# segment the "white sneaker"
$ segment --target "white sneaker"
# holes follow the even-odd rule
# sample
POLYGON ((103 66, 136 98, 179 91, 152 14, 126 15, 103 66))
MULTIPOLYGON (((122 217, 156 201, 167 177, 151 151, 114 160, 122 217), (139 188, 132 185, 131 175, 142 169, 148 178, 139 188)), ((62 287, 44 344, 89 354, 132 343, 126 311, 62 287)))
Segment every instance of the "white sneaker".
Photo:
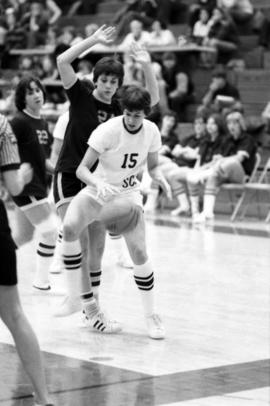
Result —
POLYGON ((50 287, 49 283, 43 283, 36 281, 34 281, 32 287, 33 287, 35 291, 41 291, 46 292, 51 290, 51 285, 50 287))
POLYGON ((149 337, 153 339, 164 339, 165 337, 165 330, 161 320, 160 316, 156 314, 154 314, 146 318, 147 324, 149 337))
POLYGON ((176 209, 172 210, 170 214, 172 215, 170 216, 188 216, 190 215, 190 211, 188 207, 186 208, 177 207, 176 209))
POLYGON ((193 223, 200 224, 205 223, 205 216, 203 212, 199 213, 194 213, 192 217, 192 219, 193 223))
POLYGON ((96 331, 97 331, 104 334, 112 334, 120 332, 122 329, 122 327, 120 323, 114 320, 108 320, 104 314, 104 313, 100 312, 95 315, 91 319, 87 317, 84 311, 83 312, 83 320, 85 327, 90 327, 96 331))
POLYGON ((63 317, 68 316, 81 310, 82 306, 81 307, 81 302, 79 297, 72 297, 66 296, 64 300, 57 311, 54 312, 54 316, 57 317, 63 317))

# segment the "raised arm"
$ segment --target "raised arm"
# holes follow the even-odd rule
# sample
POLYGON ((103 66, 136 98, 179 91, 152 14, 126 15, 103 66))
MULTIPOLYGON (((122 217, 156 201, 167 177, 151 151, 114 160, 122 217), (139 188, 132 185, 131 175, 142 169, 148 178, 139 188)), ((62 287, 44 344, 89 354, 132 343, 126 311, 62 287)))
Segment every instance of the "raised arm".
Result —
POLYGON ((150 54, 144 49, 134 42, 131 46, 130 50, 130 54, 142 67, 144 73, 146 89, 147 89, 151 96, 151 106, 155 105, 160 101, 159 93, 159 89, 157 79, 154 71, 152 67, 151 58, 150 54))
POLYGON ((113 36, 115 31, 115 27, 106 27, 106 25, 102 25, 94 34, 68 49, 57 57, 57 64, 61 79, 63 83, 64 88, 69 89, 75 83, 77 79, 76 74, 72 66, 72 62, 84 52, 90 48, 98 43, 106 44, 110 44, 113 40, 113 36))

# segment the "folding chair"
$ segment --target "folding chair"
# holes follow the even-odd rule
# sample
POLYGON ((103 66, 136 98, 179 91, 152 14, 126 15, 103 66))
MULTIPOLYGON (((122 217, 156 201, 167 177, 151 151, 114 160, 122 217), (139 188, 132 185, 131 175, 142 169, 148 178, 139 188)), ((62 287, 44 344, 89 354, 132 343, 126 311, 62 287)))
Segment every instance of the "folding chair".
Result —
POLYGON ((254 168, 252 174, 248 177, 246 178, 245 183, 241 184, 237 183, 224 183, 221 187, 221 189, 225 190, 228 192, 232 209, 232 213, 230 219, 232 221, 234 221, 240 209, 245 198, 245 191, 246 185, 256 180, 257 174, 261 160, 261 155, 258 153, 256 153, 256 159, 254 168), (234 203, 233 195, 237 193, 238 195, 240 194, 236 203, 234 203))
MULTIPOLYGON (((270 158, 268 158, 263 169, 261 174, 257 182, 249 182, 249 183, 245 185, 245 195, 250 194, 250 198, 247 202, 247 204, 245 208, 242 213, 241 217, 244 218, 245 215, 249 204, 251 203, 252 199, 256 196, 257 200, 256 198, 257 209, 259 217, 260 217, 260 212, 259 210, 261 202, 259 201, 259 197, 260 193, 267 193, 269 196, 269 200, 266 204, 270 205, 270 158)), ((270 221, 270 208, 265 219, 266 222, 270 221)))

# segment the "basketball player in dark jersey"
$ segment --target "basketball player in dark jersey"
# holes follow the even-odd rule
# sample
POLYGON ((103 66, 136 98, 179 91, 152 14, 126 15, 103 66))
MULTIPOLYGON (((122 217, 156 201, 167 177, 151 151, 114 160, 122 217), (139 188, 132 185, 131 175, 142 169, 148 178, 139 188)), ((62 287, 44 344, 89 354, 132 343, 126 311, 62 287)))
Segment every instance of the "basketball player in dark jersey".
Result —
MULTIPOLYGON (((19 356, 34 388, 36 405, 53 406, 49 401, 48 391, 46 387, 44 370, 38 342, 35 334, 25 315, 20 302, 17 285, 16 246, 12 238, 7 215, 3 201, 0 198, 0 260, 1 264, 0 279, 0 317, 9 329, 14 339, 19 356)), ((19 194, 26 184, 30 182, 34 172, 28 163, 23 163, 20 167, 20 161, 16 139, 6 118, 0 114, 0 171, 5 186, 11 194, 15 195, 19 194)))
MULTIPOLYGON (((18 196, 13 196, 13 200, 20 209, 20 217, 29 222, 39 233, 39 241, 37 251, 37 264, 35 278, 33 284, 34 287, 41 290, 50 290, 50 286, 48 276, 50 265, 53 258, 54 251, 57 234, 57 229, 55 220, 51 206, 47 199, 47 171, 53 172, 52 166, 46 155, 46 149, 52 141, 52 136, 49 131, 48 124, 41 116, 41 109, 44 103, 45 92, 39 80, 32 76, 28 76, 21 79, 16 88, 15 93, 15 104, 18 111, 11 121, 11 126, 17 139, 21 161, 30 163, 33 169, 33 178, 29 184, 25 186, 18 196)), ((15 241, 20 245, 28 241, 33 235, 25 235, 23 227, 19 226, 18 235, 15 241)))
MULTIPOLYGON (((70 48, 58 57, 58 67, 63 84, 70 101, 70 119, 66 131, 63 145, 56 168, 56 173, 54 183, 54 195, 60 218, 64 218, 68 205, 72 199, 81 189, 83 185, 76 177, 75 172, 87 148, 87 140, 94 129, 101 123, 122 113, 115 95, 117 90, 122 84, 124 74, 123 65, 113 57, 104 57, 97 62, 94 68, 93 74, 94 90, 87 89, 82 81, 78 79, 71 63, 79 56, 97 43, 110 44, 115 31, 113 27, 101 26, 93 35, 70 48)), ((97 295, 101 273, 101 262, 105 240, 105 230, 98 221, 89 226, 89 232, 84 231, 81 236, 81 241, 83 253, 81 293, 93 292, 97 295), (89 247, 89 263, 92 288, 88 274, 88 254, 89 247)), ((151 105, 157 104, 159 100, 157 82, 151 66, 151 59, 147 52, 134 45, 131 51, 132 55, 142 66, 145 75, 146 87, 151 93, 151 105)), ((72 272, 67 277, 68 297, 56 315, 68 315, 78 310, 78 275, 75 275, 76 280, 72 279, 72 272)), ((110 326, 107 331, 114 332, 114 326, 108 322, 110 326)), ((108 323, 103 320, 104 324, 108 323)))

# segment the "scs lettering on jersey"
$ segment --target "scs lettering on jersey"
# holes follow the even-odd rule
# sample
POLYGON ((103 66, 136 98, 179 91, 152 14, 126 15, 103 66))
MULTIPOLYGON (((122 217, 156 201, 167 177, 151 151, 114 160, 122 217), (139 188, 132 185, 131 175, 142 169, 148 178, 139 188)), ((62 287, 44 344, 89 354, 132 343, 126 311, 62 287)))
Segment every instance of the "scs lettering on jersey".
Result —
POLYGON ((48 134, 46 130, 37 130, 36 129, 39 140, 39 143, 42 145, 47 145, 48 143, 49 138, 48 134))
MULTIPOLYGON (((124 154, 124 158, 121 168, 133 168, 136 166, 138 159, 139 154, 137 153, 132 153, 130 154, 124 154)), ((136 175, 132 175, 123 180, 122 187, 124 188, 133 187, 137 184, 137 180, 136 175)))
POLYGON ((131 175, 131 176, 125 179, 124 180, 122 184, 122 187, 125 188, 134 187, 137 183, 137 179, 136 175, 131 175))

